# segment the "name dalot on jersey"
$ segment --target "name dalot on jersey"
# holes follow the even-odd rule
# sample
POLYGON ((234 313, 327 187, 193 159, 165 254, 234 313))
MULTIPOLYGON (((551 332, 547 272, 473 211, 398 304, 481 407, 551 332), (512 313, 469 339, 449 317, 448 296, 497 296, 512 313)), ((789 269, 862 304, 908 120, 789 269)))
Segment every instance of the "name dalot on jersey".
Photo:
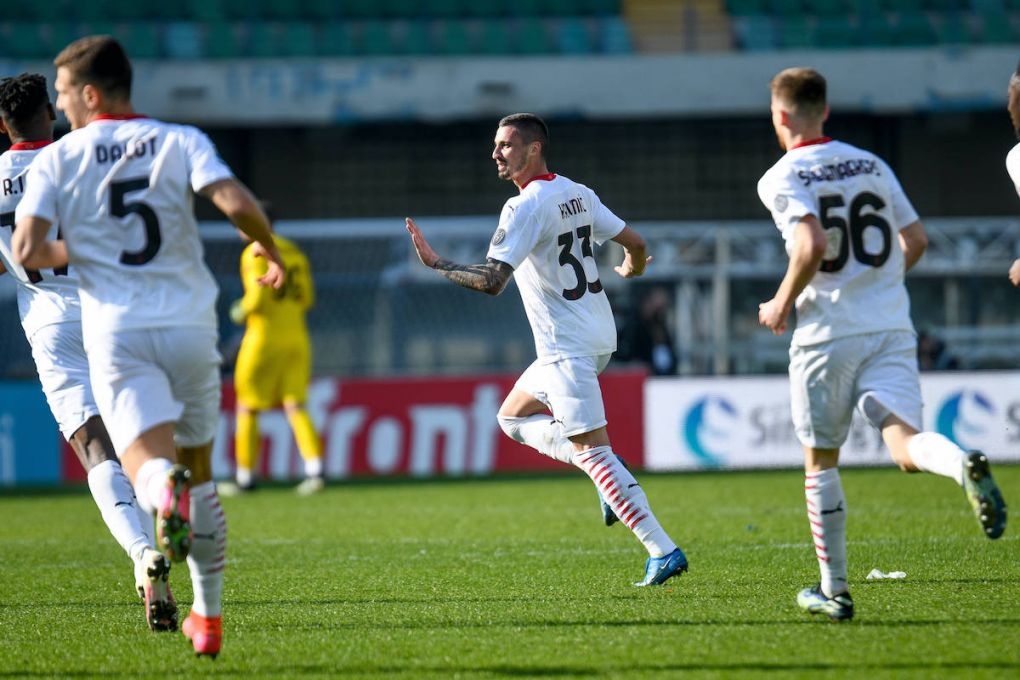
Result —
POLYGON ((95 160, 100 164, 111 162, 116 162, 125 157, 130 158, 139 158, 147 156, 156 156, 156 137, 144 139, 131 140, 124 144, 96 144, 95 149, 95 160))

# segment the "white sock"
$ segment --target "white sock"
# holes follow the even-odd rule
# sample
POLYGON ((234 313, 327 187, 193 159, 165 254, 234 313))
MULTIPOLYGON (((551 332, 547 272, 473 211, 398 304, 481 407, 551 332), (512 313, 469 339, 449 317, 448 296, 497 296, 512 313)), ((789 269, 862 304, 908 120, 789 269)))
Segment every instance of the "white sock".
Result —
POLYGON ((167 473, 173 465, 167 458, 150 458, 140 467, 135 480, 135 492, 141 508, 150 514, 154 514, 158 508, 161 498, 162 491, 166 488, 167 473))
POLYGON ((202 616, 209 617, 220 616, 227 529, 224 513, 220 504, 214 483, 210 481, 191 487, 190 515, 193 537, 193 543, 187 559, 193 585, 194 599, 192 610, 202 616))
POLYGON ((573 462, 588 474, 623 524, 627 526, 643 544, 651 557, 661 557, 674 551, 677 547, 661 526, 651 510, 646 496, 641 487, 608 445, 574 453, 573 462))
POLYGON ((235 478, 238 485, 242 487, 250 485, 253 481, 253 474, 250 469, 238 466, 235 472, 235 478))
POLYGON ((847 514, 846 501, 841 484, 838 468, 832 468, 821 471, 805 473, 805 493, 807 505, 807 511, 821 575, 821 590, 828 597, 848 591, 848 586, 845 531, 847 514))
POLYGON ((133 560, 137 561, 145 548, 152 547, 151 531, 146 533, 132 486, 118 461, 106 460, 92 468, 88 473, 87 477, 90 490, 103 519, 113 536, 133 560))
POLYGON ((963 471, 966 454, 961 448, 943 435, 933 432, 920 432, 909 439, 907 446, 908 454, 916 467, 920 470, 954 479, 961 487, 964 482, 963 471))
POLYGON ((305 475, 310 478, 323 476, 323 460, 320 456, 319 458, 305 459, 304 462, 305 475))
POLYGON ((530 447, 549 457, 567 464, 573 464, 574 446, 564 435, 561 424, 548 414, 538 414, 526 417, 518 417, 498 416, 499 423, 504 432, 513 439, 530 447))

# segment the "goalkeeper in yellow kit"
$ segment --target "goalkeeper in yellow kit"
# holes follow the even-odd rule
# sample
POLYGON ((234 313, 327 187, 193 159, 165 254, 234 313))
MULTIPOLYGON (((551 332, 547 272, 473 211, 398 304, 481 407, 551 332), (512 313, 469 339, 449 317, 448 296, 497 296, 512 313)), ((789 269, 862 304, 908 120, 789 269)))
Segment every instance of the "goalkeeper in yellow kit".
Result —
POLYGON ((258 285, 258 279, 266 273, 266 260, 255 255, 252 245, 246 246, 241 257, 241 275, 245 295, 231 306, 230 317, 237 324, 247 324, 235 367, 236 417, 236 488, 229 489, 235 493, 254 489, 254 475, 261 446, 258 423, 258 412, 282 405, 305 464, 306 479, 297 487, 298 493, 305 495, 319 491, 324 486, 321 442, 306 408, 306 400, 311 370, 311 347, 305 319, 306 312, 314 303, 314 290, 307 256, 292 242, 274 233, 274 239, 289 275, 280 290, 258 285))

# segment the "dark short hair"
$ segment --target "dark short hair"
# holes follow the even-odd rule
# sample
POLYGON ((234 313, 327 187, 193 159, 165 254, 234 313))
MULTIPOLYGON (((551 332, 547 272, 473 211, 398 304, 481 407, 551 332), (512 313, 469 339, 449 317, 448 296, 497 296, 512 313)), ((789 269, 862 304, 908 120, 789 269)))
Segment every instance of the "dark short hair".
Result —
POLYGON ((69 71, 75 83, 83 85, 90 84, 109 96, 124 99, 130 99, 132 80, 132 67, 125 50, 113 37, 106 35, 94 35, 81 38, 71 43, 58 54, 54 61, 54 65, 59 68, 63 67, 69 71))
POLYGON ((532 113, 516 113, 503 117, 499 122, 498 127, 511 126, 515 128, 521 136, 527 145, 536 141, 540 143, 543 159, 549 146, 549 133, 547 124, 538 116, 532 113))
POLYGON ((0 79, 0 113, 6 121, 13 123, 16 127, 31 122, 45 111, 50 102, 46 79, 43 75, 23 73, 17 76, 0 79))
POLYGON ((819 118, 824 114, 827 103, 827 87, 825 78, 817 71, 811 68, 801 67, 787 68, 774 76, 770 84, 771 93, 784 104, 790 108, 790 113, 803 118, 819 118))

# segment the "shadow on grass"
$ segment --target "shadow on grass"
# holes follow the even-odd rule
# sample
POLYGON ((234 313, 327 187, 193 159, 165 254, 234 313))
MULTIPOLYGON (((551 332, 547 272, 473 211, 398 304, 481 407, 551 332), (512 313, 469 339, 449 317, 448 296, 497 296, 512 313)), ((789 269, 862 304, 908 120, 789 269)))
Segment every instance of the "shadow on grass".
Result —
MULTIPOLYGON (((590 677, 604 676, 619 677, 624 674, 639 673, 698 671, 717 672, 740 671, 805 672, 831 671, 842 673, 849 671, 923 671, 993 669, 1007 670, 1020 668, 1020 663, 985 661, 947 662, 895 662, 887 663, 842 661, 838 663, 775 663, 771 662, 695 663, 629 663, 625 666, 563 665, 557 666, 496 664, 491 666, 426 665, 412 664, 406 666, 380 665, 287 664, 218 672, 215 668, 206 669, 202 675, 233 676, 290 676, 336 674, 341 675, 371 675, 388 676, 433 674, 450 678, 456 675, 510 677, 543 677, 547 676, 590 677)), ((60 677, 135 677, 131 672, 61 671, 60 677)), ((0 677, 53 677, 53 672, 31 671, 0 671, 0 677)))

